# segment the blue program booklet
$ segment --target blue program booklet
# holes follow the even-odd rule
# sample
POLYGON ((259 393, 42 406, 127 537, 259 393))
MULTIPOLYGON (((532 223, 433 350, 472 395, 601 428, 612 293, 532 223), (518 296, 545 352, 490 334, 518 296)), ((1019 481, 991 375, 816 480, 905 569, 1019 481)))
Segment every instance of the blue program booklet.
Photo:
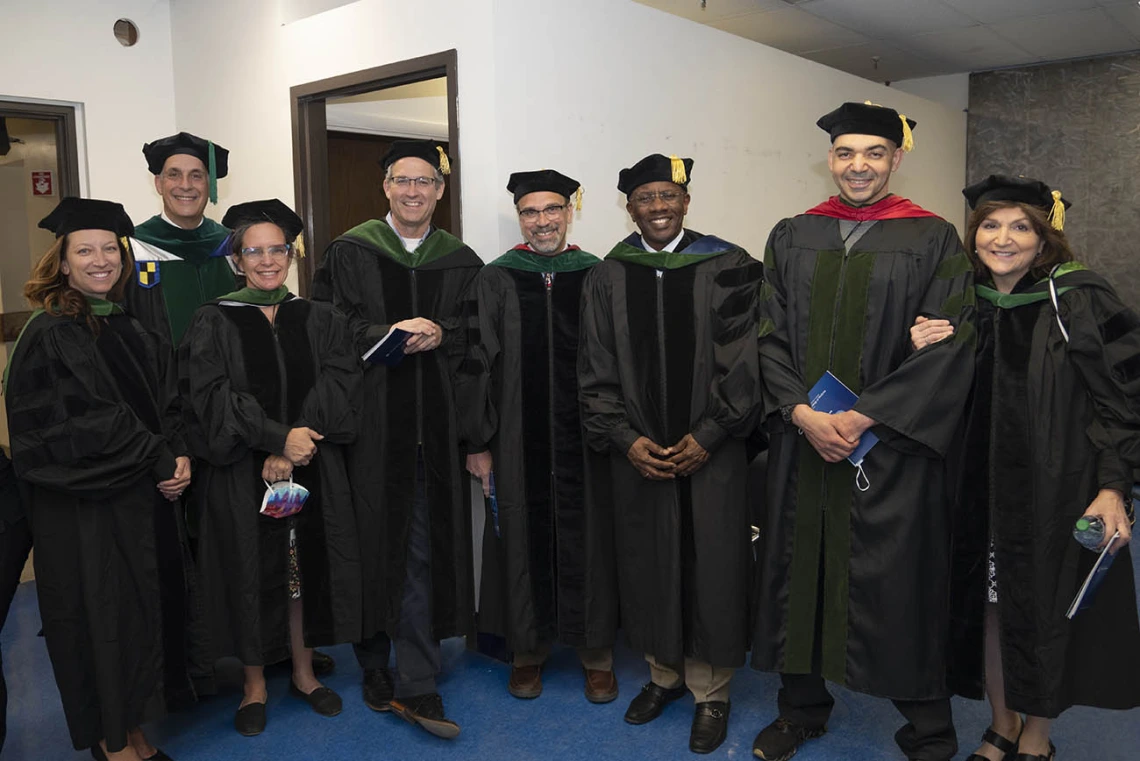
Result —
POLYGON ((1066 618, 1071 619, 1078 613, 1089 605, 1093 596, 1103 581, 1117 555, 1109 553, 1119 536, 1119 532, 1116 532, 1101 552, 1066 613, 1066 618))
POLYGON ((375 344, 363 355, 361 359, 372 364, 381 364, 391 367, 396 366, 404 357, 404 344, 411 334, 407 331, 393 327, 382 339, 375 344))
MULTIPOLYGON (((813 410, 832 414, 852 409, 859 397, 828 370, 823 375, 809 391, 809 404, 813 410)), ((868 452, 878 443, 879 439, 874 433, 867 431, 861 436, 859 445, 847 459, 853 465, 859 468, 868 452)))

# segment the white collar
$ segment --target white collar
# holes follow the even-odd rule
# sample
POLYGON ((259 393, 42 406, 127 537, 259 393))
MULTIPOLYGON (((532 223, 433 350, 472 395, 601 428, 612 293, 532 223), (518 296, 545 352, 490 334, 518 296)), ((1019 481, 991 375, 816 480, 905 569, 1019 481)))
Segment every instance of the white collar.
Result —
POLYGON ((180 229, 196 229, 204 223, 205 219, 204 215, 200 220, 198 224, 193 228, 183 228, 175 223, 171 220, 165 215, 164 209, 160 214, 162 220, 166 222, 172 226, 177 227, 180 229))
MULTIPOLYGON (((660 250, 664 252, 674 252, 684 235, 684 229, 683 226, 681 232, 671 241, 667 245, 660 250)), ((644 249, 649 252, 657 251, 645 241, 644 236, 641 236, 641 243, 644 249)))

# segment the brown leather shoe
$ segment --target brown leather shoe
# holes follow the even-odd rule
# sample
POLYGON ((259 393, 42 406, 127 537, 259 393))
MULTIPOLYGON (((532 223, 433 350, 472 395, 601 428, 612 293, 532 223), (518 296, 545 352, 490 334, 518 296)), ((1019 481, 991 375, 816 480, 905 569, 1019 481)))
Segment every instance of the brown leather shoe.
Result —
POLYGON ((585 669, 585 695, 588 701, 595 703, 607 703, 615 700, 618 695, 618 685, 615 673, 611 670, 601 670, 585 669))
POLYGON ((516 698, 525 699, 534 699, 542 694, 541 666, 530 666, 516 667, 512 666, 508 687, 509 693, 516 698))

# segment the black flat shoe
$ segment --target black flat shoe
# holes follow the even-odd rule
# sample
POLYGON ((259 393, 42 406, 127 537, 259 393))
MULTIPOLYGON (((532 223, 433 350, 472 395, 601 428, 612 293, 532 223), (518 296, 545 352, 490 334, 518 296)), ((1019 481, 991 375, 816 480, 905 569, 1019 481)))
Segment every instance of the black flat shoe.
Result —
MULTIPOLYGON (((1002 761, 1016 761, 1018 750, 1018 740, 1022 731, 1018 731, 1018 739, 1011 740, 999 734, 992 727, 988 727, 983 733, 982 738, 982 743, 987 743, 1003 753, 1002 761)), ((979 754, 974 753, 967 757, 966 761, 989 761, 987 758, 979 754)), ((1024 730, 1024 720, 1022 723, 1022 730, 1024 730)))
POLYGON ((1020 753, 1015 757, 1015 761, 1054 761, 1056 756, 1056 749, 1053 743, 1050 740, 1049 747, 1049 751, 1048 755, 1020 753))
POLYGON ((800 747, 806 740, 818 738, 827 732, 825 726, 808 727, 784 718, 780 717, 762 730, 755 738, 752 749, 753 756, 766 761, 786 761, 794 756, 800 747))
POLYGON ((263 732, 267 722, 265 703, 251 703, 238 709, 235 715, 234 722, 235 729, 244 736, 256 736, 263 732))
POLYGON ((328 687, 321 686, 306 694, 299 689, 291 679, 289 690, 290 694, 301 698, 311 706, 314 711, 323 716, 329 717, 338 715, 342 710, 342 700, 338 694, 328 687))
POLYGON ((390 705, 393 712, 413 725, 417 725, 431 734, 443 739, 452 739, 460 734, 460 728, 457 723, 446 717, 441 696, 437 693, 428 693, 404 698, 393 698, 390 705))
POLYGON ((642 690, 631 702, 625 714, 624 719, 627 723, 638 725, 648 723, 660 715, 665 705, 682 697, 686 691, 686 686, 682 684, 676 687, 667 689, 650 682, 643 686, 642 690))
POLYGON ((730 711, 730 702, 724 701, 710 701, 696 704, 690 735, 689 747, 692 752, 703 754, 710 753, 718 748, 726 738, 728 719, 730 711))

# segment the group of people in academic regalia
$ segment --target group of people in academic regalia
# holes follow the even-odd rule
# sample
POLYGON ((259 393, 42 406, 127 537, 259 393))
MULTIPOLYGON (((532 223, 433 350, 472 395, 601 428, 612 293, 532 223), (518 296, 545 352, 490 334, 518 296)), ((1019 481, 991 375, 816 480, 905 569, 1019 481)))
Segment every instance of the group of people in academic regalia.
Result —
POLYGON ((165 211, 137 228, 115 202, 66 198, 41 224, 58 236, 24 290, 34 309, 4 375, 14 464, 27 515, 0 504, 0 568, 19 567, 32 542, 44 632, 74 746, 111 761, 169 758, 147 741, 142 724, 211 690, 216 660, 236 655, 245 671, 234 728, 249 736, 267 729, 265 667, 291 663, 290 691, 324 717, 341 713, 342 698, 319 681, 334 663, 313 647, 352 642, 362 673, 362 701, 446 739, 460 734, 437 689, 441 638, 481 632, 502 637, 511 662, 507 693, 522 700, 541 696, 543 668, 555 644, 576 648, 587 701, 606 704, 619 696, 612 655, 619 633, 647 662, 648 678, 627 705, 625 722, 648 725, 687 693, 694 697, 689 750, 709 754, 726 740, 733 672, 745 663, 782 676, 776 705, 752 743, 754 758, 784 761, 825 732, 834 702, 826 682, 892 700, 906 722, 894 739, 908 760, 949 761, 958 751, 949 695, 989 699, 994 717, 969 761, 1053 761, 1050 720, 1074 704, 1122 709, 1140 705, 1140 631, 1130 553, 1133 484, 1140 465, 1140 320, 1105 280, 1075 261, 1063 231, 1067 199, 1037 180, 995 174, 963 191, 972 211, 964 248, 952 224, 888 190, 917 126, 892 108, 847 102, 817 122, 832 140, 827 162, 839 194, 773 228, 761 261, 734 243, 685 228, 694 160, 652 153, 617 175, 635 231, 600 259, 567 242, 582 197, 580 183, 553 169, 512 173, 508 183, 524 242, 486 264, 464 242, 431 224, 451 167, 445 149, 431 141, 395 141, 379 166, 390 211, 337 237, 316 267, 310 300, 292 295, 284 283, 301 247, 302 220, 278 199, 236 204, 217 226, 202 215, 229 158, 219 146, 183 132, 143 147, 165 211), (1065 614, 1097 556, 1071 538, 1077 518, 1099 518, 1113 563, 1088 609, 1065 614), (484 493, 479 592, 474 585, 472 477, 484 493), (764 497, 747 488, 754 469, 766 469, 764 497), (307 493, 299 512, 276 500, 307 493))

